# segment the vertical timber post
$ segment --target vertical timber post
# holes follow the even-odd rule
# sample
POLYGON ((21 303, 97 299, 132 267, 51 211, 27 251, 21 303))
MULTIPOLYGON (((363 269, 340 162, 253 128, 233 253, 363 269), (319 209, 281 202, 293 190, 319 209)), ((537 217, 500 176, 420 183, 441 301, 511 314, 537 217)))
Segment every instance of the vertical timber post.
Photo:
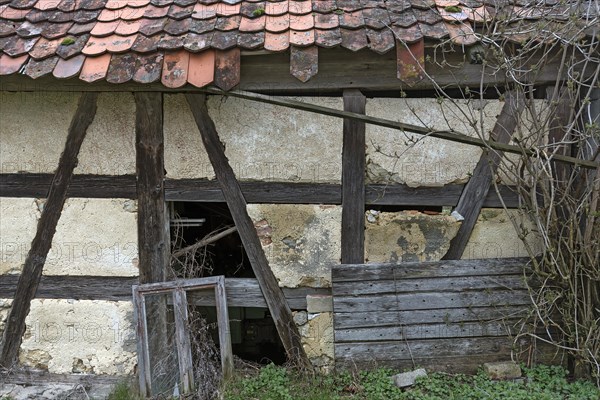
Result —
POLYGON ((187 94, 186 98, 193 114, 211 163, 247 254, 252 267, 286 352, 289 361, 299 368, 313 369, 302 345, 297 327, 293 319, 292 312, 282 291, 268 263, 253 223, 249 216, 246 208, 247 204, 234 173, 225 154, 224 149, 215 126, 208 112, 205 95, 187 94))
MULTIPOLYGON (((359 121, 344 119, 343 128, 342 173, 342 220, 341 243, 341 264, 364 264, 364 233, 365 225, 364 221, 365 205, 365 131, 365 123, 359 121)), ((345 90, 343 95, 344 111, 364 114, 366 106, 365 96, 359 90, 345 90)))
POLYGON ((84 93, 80 98, 77 109, 70 125, 65 146, 48 193, 47 199, 37 225, 37 230, 17 284, 15 295, 3 334, 2 347, 0 354, 0 367, 10 368, 15 364, 25 331, 25 320, 30 310, 31 301, 34 297, 41 279, 43 269, 60 218, 74 170, 78 163, 78 155, 88 128, 94 119, 97 107, 97 93, 84 93))
MULTIPOLYGON (((138 227, 139 277, 140 284, 161 282, 166 279, 166 267, 168 262, 170 239, 167 234, 164 186, 164 177, 163 100, 161 92, 140 92, 134 94, 136 106, 136 187, 138 203, 137 223, 138 227)), ((153 366, 164 358, 169 347, 169 338, 167 333, 166 296, 158 296, 152 302, 146 301, 147 317, 147 326, 152 328, 148 333, 149 360, 150 370, 145 372, 151 375, 153 366)), ((172 390, 173 389, 160 387, 156 391, 172 390)))

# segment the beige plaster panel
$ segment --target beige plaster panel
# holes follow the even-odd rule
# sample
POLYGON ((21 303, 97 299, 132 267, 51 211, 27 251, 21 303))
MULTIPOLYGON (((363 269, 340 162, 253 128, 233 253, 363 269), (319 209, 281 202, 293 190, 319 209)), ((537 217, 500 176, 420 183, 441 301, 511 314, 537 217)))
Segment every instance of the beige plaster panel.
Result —
MULTIPOLYGON (((428 138, 415 134, 404 134, 400 131, 375 126, 367 124, 367 181, 374 183, 405 183, 410 186, 440 186, 451 183, 463 183, 468 180, 481 155, 479 147, 433 138, 428 138)), ((499 100, 445 100, 440 102, 432 98, 379 98, 367 100, 367 114, 373 116, 440 130, 451 130, 474 137, 488 137, 505 103, 499 100)), ((520 121, 513 135, 522 143, 533 145, 539 142, 539 135, 545 132, 549 114, 548 103, 543 100, 535 100, 522 110, 520 121)), ((503 183, 512 184, 515 180, 511 173, 499 172, 503 183)), ((520 157, 511 154, 507 156, 510 161, 507 166, 511 170, 515 170, 513 163, 520 157)))
MULTIPOLYGON (((453 217, 444 215, 429 215, 413 211, 404 211, 396 213, 383 212, 379 213, 367 213, 365 237, 365 254, 367 262, 412 262, 437 261, 447 252, 451 240, 456 234, 460 225, 453 217)), ((500 209, 482 209, 479 217, 464 253, 463 259, 522 257, 528 256, 525 247, 519 238, 507 213, 500 209)), ((530 233, 529 239, 533 244, 535 250, 540 248, 539 241, 535 238, 532 226, 529 222, 521 218, 515 210, 508 211, 519 223, 527 227, 530 233)))
POLYGON ((22 198, 8 198, 2 197, 0 200, 0 275, 10 273, 19 273, 28 251, 32 240, 35 234, 40 212, 38 208, 37 203, 34 199, 22 198))
POLYGON ((94 119, 88 130, 80 151, 78 167, 74 170, 76 174, 117 175, 135 174, 136 170, 135 141, 135 114, 136 110, 133 95, 129 93, 103 93, 98 96, 97 111, 94 119))
POLYGON ((31 309, 26 321, 26 330, 19 357, 21 363, 26 366, 44 369, 52 373, 64 373, 131 374, 136 363, 136 345, 132 306, 131 302, 86 301, 41 299, 33 299, 31 309))
POLYGON ((248 206, 248 211, 255 224, 270 266, 282 287, 308 286, 313 287, 329 287, 331 282, 331 266, 340 263, 341 223, 341 207, 337 206, 252 204, 248 206))
MULTIPOLYGON (((367 179, 371 182, 380 182, 385 183, 394 182, 405 183, 411 186, 441 186, 449 183, 466 181, 481 155, 481 150, 477 147, 414 134, 405 134, 400 131, 369 125, 367 125, 367 179)), ((368 115, 441 130, 453 130, 476 137, 478 132, 488 132, 493 126, 496 117, 500 112, 503 104, 498 101, 470 102, 457 100, 456 102, 447 101, 439 102, 435 99, 426 98, 367 99, 366 111, 368 115), (476 131, 468 122, 473 120, 478 124, 476 131), (483 127, 479 125, 483 120, 483 127)))
MULTIPOLYGON (((340 182, 341 174, 342 128, 343 123, 341 119, 240 99, 211 96, 208 101, 208 107, 221 139, 225 144, 227 156, 237 177, 242 180, 322 182, 340 182)), ((214 173, 205 151, 196 125, 183 95, 165 95, 165 161, 168 178, 214 178, 214 173)), ((303 101, 343 110, 342 98, 302 98, 303 101)))
POLYGON ((365 235, 365 261, 370 262, 419 262, 439 260, 446 252, 449 247, 450 241, 455 235, 460 225, 454 218, 446 215, 428 215, 416 211, 390 212, 373 212, 367 211, 365 235))
POLYGON ((519 210, 486 209, 482 209, 463 255, 462 259, 496 258, 519 257, 525 257, 529 256, 523 243, 519 237, 510 218, 515 218, 518 225, 523 227, 528 231, 527 240, 531 244, 533 252, 540 252, 542 244, 535 232, 535 228, 529 220, 520 215, 519 210))
POLYGON ((308 322, 299 327, 299 331, 304 350, 313 364, 318 367, 324 367, 333 364, 334 356, 334 340, 333 317, 333 313, 329 312, 314 314, 308 314, 308 322))
MULTIPOLYGON (((6 173, 24 172, 37 173, 54 173, 63 150, 70 123, 77 107, 80 93, 54 93, 50 92, 30 93, 15 93, 1 92, 0 97, 0 154, 1 172, 6 173)), ((75 170, 75 174, 97 174, 118 175, 135 173, 135 106, 132 95, 128 93, 103 93, 98 96, 97 112, 83 142, 79 157, 79 165, 75 170)))
MULTIPOLYGON (((138 275, 137 260, 137 237, 136 206, 134 201, 118 199, 79 199, 73 198, 66 201, 43 272, 48 275, 95 275, 134 276, 138 275)), ((20 272, 36 230, 37 221, 43 204, 42 200, 2 198, 0 202, 0 240, 2 251, 0 274, 20 272)))
POLYGON ((2 173, 28 172, 33 173, 53 173, 58 163, 59 158, 63 149, 71 119, 77 107, 78 94, 66 92, 62 93, 22 92, 14 93, 0 92, 0 169, 2 173))

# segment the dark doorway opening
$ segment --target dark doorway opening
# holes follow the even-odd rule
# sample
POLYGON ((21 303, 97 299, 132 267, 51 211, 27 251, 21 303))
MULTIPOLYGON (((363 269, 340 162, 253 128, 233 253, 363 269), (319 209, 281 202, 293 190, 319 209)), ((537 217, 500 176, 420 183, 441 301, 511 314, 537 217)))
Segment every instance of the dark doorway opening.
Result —
MULTIPOLYGON (((283 364, 286 360, 285 352, 268 309, 252 307, 229 307, 230 325, 233 354, 251 362, 283 364)), ((203 248, 187 252, 172 262, 173 273, 178 277, 193 278, 222 275, 228 278, 256 278, 238 233, 233 232, 203 248)), ((172 250, 174 254, 179 250, 186 248, 214 234, 235 226, 233 219, 226 203, 184 202, 177 202, 170 205, 171 223, 170 229, 171 233, 172 250)), ((218 333, 216 326, 216 311, 214 307, 197 307, 199 312, 206 320, 209 325, 216 327, 210 333, 218 344, 218 333)))

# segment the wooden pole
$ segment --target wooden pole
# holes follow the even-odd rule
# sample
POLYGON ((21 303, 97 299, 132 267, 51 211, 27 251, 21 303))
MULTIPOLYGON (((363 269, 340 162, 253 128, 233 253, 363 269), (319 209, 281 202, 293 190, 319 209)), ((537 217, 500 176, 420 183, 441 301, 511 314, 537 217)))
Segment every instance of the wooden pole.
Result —
MULTIPOLYGON (((499 165, 503 154, 492 150, 486 149, 483 153, 460 197, 458 204, 453 213, 457 213, 463 219, 456 236, 451 240, 449 249, 442 259, 447 260, 456 260, 462 257, 474 227, 499 165)), ((491 138, 494 142, 508 144, 518 123, 519 116, 524 106, 524 95, 513 92, 507 92, 505 103, 491 133, 491 138)))
MULTIPOLYGON (((162 282, 166 280, 166 268, 169 262, 170 250, 170 241, 168 229, 167 207, 165 201, 164 176, 163 102, 161 93, 150 93, 140 92, 134 94, 136 105, 136 168, 138 209, 137 222, 138 230, 139 280, 140 284, 162 282)), ((167 296, 157 296, 151 301, 146 301, 147 325, 150 329, 148 333, 148 352, 151 360, 149 373, 152 374, 154 366, 167 358, 170 339, 167 326, 167 296)), ((165 387, 151 387, 150 394, 173 389, 165 387)))
POLYGON ((293 320, 291 311, 284 295, 267 261, 254 226, 247 212, 246 202, 234 173, 224 152, 224 147, 220 140, 215 126, 208 112, 205 95, 187 94, 186 97, 201 135, 203 142, 229 208, 254 272, 259 283, 266 302, 288 357, 289 361, 302 368, 312 368, 301 342, 298 330, 293 320))
MULTIPOLYGON (((365 137, 366 123, 359 121, 344 119, 343 128, 342 173, 342 219, 341 242, 341 264, 360 264, 364 262, 364 233, 365 227, 364 223, 365 201, 365 137)), ((356 113, 365 114, 366 99, 359 90, 346 90, 343 95, 344 103, 344 110, 356 113)))
POLYGON ((164 155, 163 122, 162 93, 135 93, 136 111, 136 162, 138 213, 139 272, 140 276, 140 284, 156 282, 161 282, 165 280, 165 269, 168 259, 170 239, 166 235, 165 229, 166 219, 164 189, 164 155))
POLYGON ((15 365, 25 329, 25 320, 30 310, 31 302, 37 290, 45 263, 67 195, 67 190, 78 162, 78 154, 88 128, 95 116, 97 105, 97 93, 84 93, 79 100, 77 109, 70 125, 65 146, 48 193, 47 199, 37 225, 37 230, 24 264, 17 286, 14 299, 7 321, 3 335, 2 348, 0 354, 0 366, 9 368, 15 365))

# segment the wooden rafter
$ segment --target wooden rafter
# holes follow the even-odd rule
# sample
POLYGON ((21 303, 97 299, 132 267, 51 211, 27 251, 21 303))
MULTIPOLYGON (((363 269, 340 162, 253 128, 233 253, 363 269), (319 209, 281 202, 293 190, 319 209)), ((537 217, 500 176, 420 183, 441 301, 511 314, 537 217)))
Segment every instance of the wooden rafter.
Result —
MULTIPOLYGON (((482 207, 484 200, 487 196, 503 155, 497 151, 485 150, 482 155, 462 193, 457 206, 453 213, 457 213, 463 220, 456 235, 451 241, 449 249, 442 259, 447 260, 456 260, 462 257, 482 207)), ((491 133, 491 139, 498 143, 509 143, 518 123, 519 116, 524 106, 523 95, 515 92, 507 92, 505 103, 491 133)))
POLYGON ((301 342, 299 332, 294 322, 290 308, 282 291, 268 263, 255 228, 247 212, 247 204, 234 173, 225 154, 224 149, 213 121, 210 116, 206 104, 206 97, 202 95, 187 94, 186 97, 201 135, 205 147, 226 201, 249 259, 282 342, 289 360, 299 367, 310 369, 312 368, 301 342))
MULTIPOLYGON (((363 122, 345 119, 343 127, 342 174, 342 219, 341 242, 341 261, 345 264, 358 264, 364 262, 364 247, 365 177, 365 144, 365 123, 363 122)), ((359 90, 349 90, 344 92, 344 110, 352 112, 364 114, 367 100, 359 90)))
POLYGON ((77 109, 70 124, 66 143, 50 188, 48 192, 47 199, 38 222, 37 230, 24 264, 21 276, 17 284, 15 295, 3 334, 2 348, 0 354, 0 366, 9 368, 16 362, 23 335, 25 331, 25 320, 30 310, 31 301, 34 297, 41 279, 43 269, 67 196, 67 192, 74 170, 78 163, 78 155, 88 128, 95 116, 97 104, 97 93, 85 93, 80 98, 77 109))

